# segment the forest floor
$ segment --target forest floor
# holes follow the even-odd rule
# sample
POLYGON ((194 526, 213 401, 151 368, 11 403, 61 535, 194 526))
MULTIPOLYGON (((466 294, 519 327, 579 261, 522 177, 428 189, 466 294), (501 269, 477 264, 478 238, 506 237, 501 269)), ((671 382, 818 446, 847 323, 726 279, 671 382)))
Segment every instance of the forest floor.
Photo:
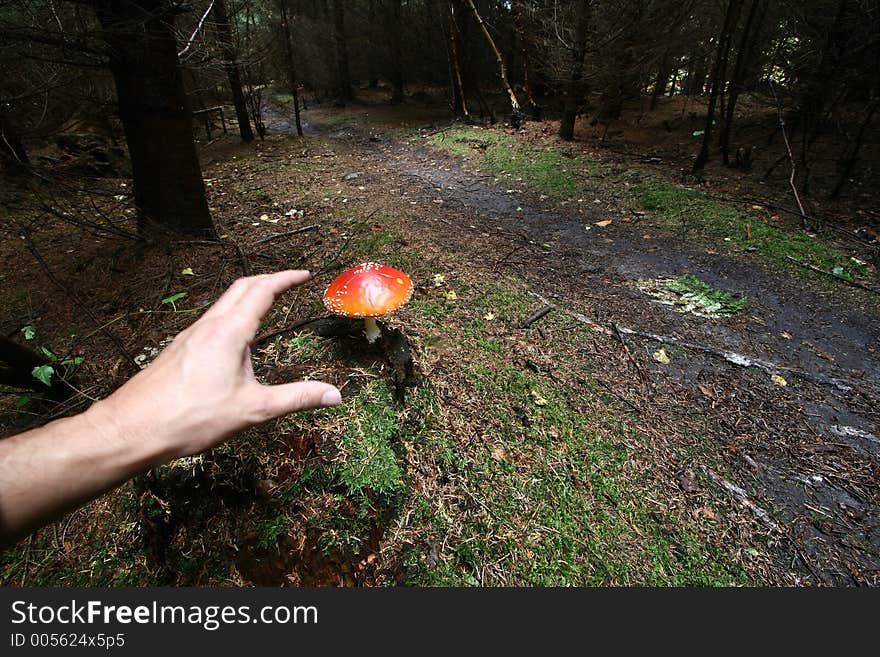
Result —
MULTIPOLYGON (((304 139, 295 136, 279 110, 267 108, 270 136, 250 147, 230 137, 202 145, 203 164, 221 244, 179 244, 173 253, 46 226, 31 238, 60 283, 81 301, 54 290, 12 230, 0 241, 11 308, 0 318, 7 333, 28 324, 54 352, 85 357, 76 380, 83 394, 59 408, 34 399, 19 409, 7 395, 0 418, 10 431, 86 405, 126 379, 126 361, 105 335, 110 330, 143 365, 238 275, 304 266, 317 274, 311 285, 287 294, 267 317, 255 348, 255 371, 267 384, 307 377, 331 381, 342 389, 345 404, 334 410, 299 414, 256 428, 205 455, 164 466, 103 497, 7 551, 0 567, 1 583, 20 585, 876 585, 880 580, 880 312, 877 295, 854 284, 877 288, 876 245, 802 233, 778 202, 729 203, 723 186, 683 185, 665 166, 554 139, 552 122, 530 123, 522 130, 450 124, 441 111, 359 105, 343 110, 309 109, 304 139), (322 290, 341 270, 370 259, 408 272, 418 287, 409 305, 387 320, 386 340, 369 348, 356 331, 322 338, 295 323, 324 315, 322 290), (408 345, 415 366, 410 372, 397 353, 408 345)), ((105 180, 108 198, 125 181, 105 180)))

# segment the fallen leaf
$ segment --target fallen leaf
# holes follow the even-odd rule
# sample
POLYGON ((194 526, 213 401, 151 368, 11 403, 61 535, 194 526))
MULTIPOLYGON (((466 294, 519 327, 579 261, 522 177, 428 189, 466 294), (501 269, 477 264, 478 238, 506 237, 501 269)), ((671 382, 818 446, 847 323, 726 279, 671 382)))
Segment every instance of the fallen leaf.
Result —
POLYGON ((698 384, 698 388, 699 388, 703 395, 709 398, 714 398, 716 393, 715 394, 714 390, 702 384, 698 384))
POLYGON ((771 376, 771 380, 774 384, 778 386, 783 387, 787 385, 787 381, 781 376, 777 374, 771 376))
POLYGON ((483 319, 487 321, 491 321, 495 319, 495 315, 493 313, 489 312, 484 315, 483 319))
POLYGON ((670 363, 670 359, 664 348, 661 349, 653 353, 653 357, 655 361, 660 362, 658 363, 666 364, 670 363))
POLYGON ((536 390, 531 391, 531 395, 536 406, 546 406, 549 402, 538 393, 536 390))
POLYGON ((715 519, 715 514, 713 510, 707 506, 704 506, 697 509, 694 513, 697 518, 704 518, 710 520, 715 519))
POLYGON ((372 225, 372 229, 374 232, 378 232, 382 230, 382 225, 377 223, 372 225))
POLYGON ((186 275, 193 276, 194 274, 193 270, 191 268, 187 267, 188 268, 184 268, 181 272, 182 275, 186 275))
POLYGON ((448 300, 453 300, 457 299, 457 295, 454 290, 449 290, 449 291, 445 293, 445 298, 450 299, 448 300))
POLYGON ((608 220, 600 221, 595 223, 595 225, 601 227, 605 227, 611 224, 613 220, 608 220))
POLYGON ((492 456, 495 460, 502 461, 507 461, 507 456, 506 451, 501 447, 495 447, 492 451, 492 456))
POLYGON ((688 469, 680 473, 677 479, 682 490, 687 493, 693 493, 700 492, 701 488, 697 482, 696 476, 693 470, 688 469))

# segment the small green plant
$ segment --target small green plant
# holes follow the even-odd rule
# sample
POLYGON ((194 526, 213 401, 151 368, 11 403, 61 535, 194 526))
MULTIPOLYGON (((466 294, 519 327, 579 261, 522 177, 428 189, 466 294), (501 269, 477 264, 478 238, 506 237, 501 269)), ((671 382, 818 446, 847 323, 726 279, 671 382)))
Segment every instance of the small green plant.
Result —
MULTIPOLYGON (((39 345, 36 349, 46 357, 49 363, 34 367, 31 371, 33 377, 48 387, 52 385, 52 378, 56 372, 55 365, 60 365, 68 368, 80 365, 84 361, 84 357, 68 357, 61 359, 45 345, 39 345)), ((36 337, 36 328, 32 325, 28 325, 20 329, 26 341, 34 340, 36 337)), ((24 396, 19 400, 18 407, 23 406, 29 400, 29 396, 24 396)))
POLYGON ((747 298, 734 299, 728 292, 716 289, 707 283, 692 275, 685 275, 666 283, 667 289, 676 292, 680 295, 682 302, 695 305, 702 312, 713 314, 732 315, 740 311, 746 306, 747 298))
POLYGON ((306 333, 282 342, 289 352, 299 360, 318 358, 328 347, 325 340, 309 333, 306 333))
POLYGON ((184 292, 180 292, 165 298, 161 300, 161 305, 169 305, 173 308, 174 312, 177 312, 176 302, 186 297, 188 293, 184 292))
POLYGON ((342 458, 337 465, 337 477, 349 495, 355 498, 365 499, 368 491, 388 502, 403 488, 402 474, 390 443, 398 429, 396 411, 386 402, 390 394, 383 382, 377 381, 363 390, 354 401, 358 412, 339 441, 342 458))
POLYGON ((256 522, 256 533, 259 546, 264 549, 270 549, 277 546, 279 538, 287 533, 289 525, 289 520, 285 517, 280 515, 266 520, 256 522))

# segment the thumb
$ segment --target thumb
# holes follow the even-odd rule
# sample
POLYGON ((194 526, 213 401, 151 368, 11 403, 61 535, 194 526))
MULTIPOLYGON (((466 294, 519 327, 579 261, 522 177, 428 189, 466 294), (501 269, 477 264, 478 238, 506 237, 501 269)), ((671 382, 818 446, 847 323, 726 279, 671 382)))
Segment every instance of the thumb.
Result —
POLYGON ((297 411, 334 406, 341 402, 341 394, 335 386, 320 382, 305 381, 271 386, 259 385, 256 394, 259 413, 264 416, 264 420, 282 416, 297 411))

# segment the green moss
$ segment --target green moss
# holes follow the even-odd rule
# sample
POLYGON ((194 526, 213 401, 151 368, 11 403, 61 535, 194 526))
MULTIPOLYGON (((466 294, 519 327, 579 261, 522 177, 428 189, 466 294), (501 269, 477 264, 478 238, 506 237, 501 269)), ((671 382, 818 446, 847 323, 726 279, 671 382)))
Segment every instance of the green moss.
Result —
POLYGON ((726 315, 732 315, 746 307, 747 298, 734 299, 729 292, 717 290, 707 283, 692 275, 684 275, 666 284, 667 288, 680 294, 683 301, 696 306, 703 312, 726 315))
POLYGON ((336 465, 337 477, 349 495, 357 499, 363 499, 369 494, 389 503, 403 488, 402 474, 391 446, 391 441, 398 431, 397 411, 389 402, 391 395, 383 381, 376 380, 366 387, 353 399, 346 403, 350 414, 349 424, 339 440, 340 459, 336 465))
POLYGON ((259 521, 255 524, 255 529, 259 546, 264 549, 269 549, 276 546, 280 537, 286 534, 289 528, 289 520, 284 516, 279 515, 265 520, 259 521))
MULTIPOLYGON (((471 585, 509 582, 533 586, 584 585, 735 585, 749 582, 745 574, 723 551, 693 535, 685 518, 660 516, 648 500, 656 483, 630 473, 628 444, 639 443, 638 423, 617 406, 591 406, 591 413, 536 374, 509 367, 477 364, 466 367, 468 386, 488 402, 481 446, 464 453, 449 441, 438 440, 433 445, 436 461, 448 477, 458 479, 477 503, 470 505, 454 520, 459 539, 451 543, 447 558, 428 569, 415 552, 407 556, 413 583, 436 585, 471 585)), ((441 531, 450 521, 424 505, 419 523, 441 531)))
POLYGON ((760 258, 804 274, 806 270, 792 265, 786 255, 829 272, 838 271, 842 279, 852 274, 863 275, 868 272, 865 265, 821 238, 783 230, 768 223, 759 216, 743 213, 735 206, 712 199, 698 192, 670 183, 652 181, 643 183, 635 189, 643 208, 653 212, 670 228, 694 232, 715 244, 724 243, 752 251, 760 258))
POLYGON ((472 127, 458 127, 431 137, 429 143, 452 154, 477 158, 486 169, 497 175, 508 175, 512 178, 525 180, 536 189, 547 194, 570 195, 575 194, 581 184, 581 178, 586 173, 595 171, 599 165, 595 162, 582 157, 571 156, 550 148, 544 149, 526 145, 516 138, 499 131, 472 127))

